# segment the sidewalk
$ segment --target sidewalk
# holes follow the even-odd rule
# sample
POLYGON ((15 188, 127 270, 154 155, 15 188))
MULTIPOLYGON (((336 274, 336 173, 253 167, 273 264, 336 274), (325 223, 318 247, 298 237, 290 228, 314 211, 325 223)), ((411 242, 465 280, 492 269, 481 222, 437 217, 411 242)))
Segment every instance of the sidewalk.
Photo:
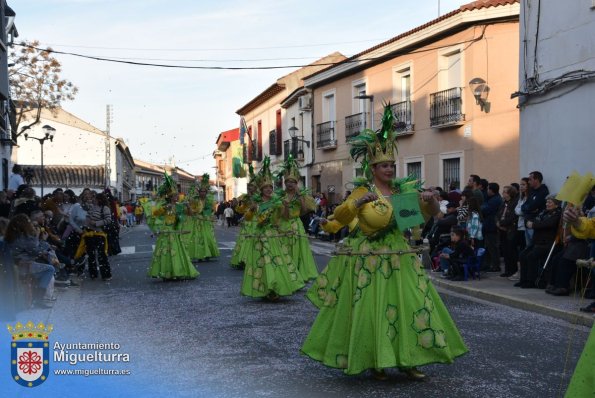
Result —
MULTIPOLYGON (((499 273, 482 273, 481 280, 453 281, 441 278, 439 274, 426 269, 428 275, 434 286, 461 294, 485 300, 491 302, 505 305, 550 316, 575 324, 591 327, 595 322, 595 317, 591 314, 580 312, 579 308, 587 305, 593 300, 587 299, 581 299, 578 295, 562 296, 554 296, 547 294, 541 289, 523 289, 513 286, 515 282, 499 277, 499 273)), ((317 246, 328 245, 328 251, 334 250, 334 242, 327 242, 311 237, 310 241, 317 241, 317 246)))
POLYGON ((428 271, 429 276, 435 286, 480 299, 542 314, 550 316, 573 323, 590 327, 594 324, 595 316, 587 313, 580 312, 579 308, 587 305, 593 300, 587 299, 581 299, 578 295, 562 296, 554 296, 547 294, 541 289, 524 289, 513 286, 515 282, 499 277, 499 273, 492 273, 482 274, 481 280, 453 281, 441 278, 438 273, 428 271))

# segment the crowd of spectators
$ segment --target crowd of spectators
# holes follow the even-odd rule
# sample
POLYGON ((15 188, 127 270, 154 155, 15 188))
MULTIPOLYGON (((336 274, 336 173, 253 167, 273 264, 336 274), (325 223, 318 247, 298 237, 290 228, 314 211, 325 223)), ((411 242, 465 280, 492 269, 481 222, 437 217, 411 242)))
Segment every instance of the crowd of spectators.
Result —
POLYGON ((34 189, 24 183, 21 166, 15 165, 9 180, 8 190, 0 192, 0 292, 2 292, 0 312, 13 312, 30 307, 50 308, 56 298, 54 293, 56 285, 65 288, 78 285, 71 276, 87 276, 93 280, 99 277, 108 282, 112 277, 108 256, 118 254, 121 250, 119 244, 120 227, 130 227, 143 221, 142 206, 131 203, 120 204, 107 188, 104 192, 96 192, 86 187, 78 197, 71 189, 55 189, 52 193, 39 197, 34 189))
MULTIPOLYGON (((432 188, 441 206, 441 213, 426 224, 421 236, 429 241, 434 270, 443 272, 443 277, 453 280, 463 280, 461 265, 476 257, 479 249, 484 253, 480 266, 481 271, 498 273, 500 277, 510 279, 515 287, 527 289, 540 288, 555 296, 567 296, 573 291, 577 277, 582 272, 588 272, 576 267, 576 260, 595 257, 595 246, 592 242, 574 237, 567 228, 563 228, 562 215, 562 204, 543 182, 543 174, 534 170, 525 178, 501 187, 497 182, 489 182, 476 175, 470 175, 466 187, 460 192, 452 185, 447 193, 439 187, 432 188)), ((589 217, 595 216, 595 185, 581 207, 581 213, 589 217)), ((578 289, 587 287, 585 298, 595 298, 595 288, 586 286, 577 286, 578 289)), ((586 277, 577 280, 590 280, 586 277)))

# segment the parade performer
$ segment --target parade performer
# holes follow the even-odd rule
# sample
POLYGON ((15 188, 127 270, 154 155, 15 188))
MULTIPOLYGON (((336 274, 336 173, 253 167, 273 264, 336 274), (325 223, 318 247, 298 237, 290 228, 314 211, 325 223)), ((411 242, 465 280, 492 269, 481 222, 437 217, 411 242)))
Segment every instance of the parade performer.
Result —
MULTIPOLYGON (((595 391, 595 327, 593 327, 587 340, 585 347, 577 364, 565 396, 569 398, 574 397, 587 397, 592 396, 595 391)), ((579 217, 579 211, 575 208, 569 205, 564 212, 564 221, 571 225, 571 229, 572 235, 580 239, 595 239, 595 218, 579 217)), ((595 305, 595 302, 590 305, 595 305)))
POLYGON ((167 173, 165 173, 163 183, 158 190, 158 195, 160 199, 152 211, 153 217, 160 218, 159 227, 155 231, 157 238, 148 275, 157 278, 163 278, 164 280, 179 279, 195 279, 199 274, 192 263, 180 239, 180 235, 188 232, 179 228, 186 213, 186 206, 178 203, 178 195, 175 183, 167 173))
POLYGON ((248 249, 253 243, 250 237, 254 235, 256 224, 255 220, 247 220, 245 216, 248 211, 255 203, 255 199, 257 196, 258 187, 252 164, 249 167, 249 181, 247 185, 247 194, 241 195, 238 199, 238 206, 233 210, 237 213, 245 217, 242 220, 239 234, 232 255, 230 264, 232 268, 240 269, 244 269, 245 265, 245 260, 248 249))
POLYGON ((265 298, 271 301, 277 301, 280 296, 288 296, 305 286, 296 266, 291 257, 290 248, 282 244, 279 222, 282 216, 283 208, 281 199, 273 195, 273 178, 269 168, 271 158, 265 157, 262 168, 257 178, 260 189, 260 198, 256 198, 255 202, 245 216, 249 220, 253 220, 256 224, 254 233, 251 237, 251 242, 246 253, 244 275, 240 293, 250 297, 265 298))
POLYGON ((394 183, 395 122, 391 107, 387 104, 384 110, 381 129, 377 132, 366 130, 352 140, 351 156, 356 160, 363 156, 362 167, 371 173, 369 182, 357 188, 334 213, 338 222, 346 226, 357 216, 360 232, 350 239, 347 247, 337 251, 336 256, 346 269, 343 280, 327 282, 337 287, 326 298, 302 348, 302 352, 327 366, 342 369, 348 375, 358 374, 370 368, 377 379, 387 379, 384 369, 396 367, 412 379, 419 380, 426 376, 415 367, 435 363, 451 363, 457 357, 468 351, 451 317, 425 272, 416 251, 410 248, 402 231, 424 222, 421 213, 429 217, 439 212, 439 205, 430 192, 419 194, 412 183, 394 183))
POLYGON ((203 174, 199 183, 198 195, 192 195, 188 202, 190 218, 184 223, 191 233, 182 237, 182 240, 192 260, 206 261, 213 257, 218 257, 220 254, 215 237, 213 224, 214 220, 213 210, 214 206, 214 200, 210 191, 209 174, 203 174))
POLYGON ((283 164, 277 175, 283 178, 285 185, 285 189, 280 196, 285 207, 283 218, 281 222, 280 229, 285 236, 282 240, 284 244, 289 246, 293 258, 304 281, 308 281, 314 279, 318 276, 318 272, 304 227, 300 217, 310 211, 312 212, 316 210, 316 205, 311 195, 309 195, 307 190, 298 190, 298 183, 300 179, 299 167, 296 161, 291 154, 290 154, 283 164))

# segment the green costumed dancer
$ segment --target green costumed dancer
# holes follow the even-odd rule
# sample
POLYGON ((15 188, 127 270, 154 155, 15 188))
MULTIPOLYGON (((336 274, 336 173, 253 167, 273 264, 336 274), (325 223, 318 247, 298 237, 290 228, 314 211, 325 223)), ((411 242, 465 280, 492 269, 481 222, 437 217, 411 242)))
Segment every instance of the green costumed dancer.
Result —
POLYGON ((256 222, 252 220, 246 220, 245 216, 249 209, 254 205, 256 196, 257 196, 258 186, 252 164, 249 167, 249 181, 247 185, 247 194, 241 195, 238 199, 238 206, 233 210, 237 213, 240 214, 244 217, 241 223, 240 231, 231 258, 231 267, 238 269, 244 269, 245 265, 245 259, 248 248, 252 245, 251 236, 253 236, 256 228, 256 222))
POLYGON ((148 275, 152 277, 161 278, 168 280, 173 279, 195 279, 199 274, 193 265, 180 238, 180 235, 188 232, 179 228, 185 216, 186 206, 178 203, 178 195, 175 183, 167 173, 165 173, 163 183, 158 190, 158 195, 160 200, 152 210, 152 216, 161 220, 154 224, 157 238, 148 275))
POLYGON ((370 165, 371 177, 368 183, 357 188, 334 212, 335 219, 344 226, 357 217, 359 232, 347 241, 349 245, 337 251, 336 258, 344 266, 343 280, 327 281, 333 288, 327 290, 324 302, 302 348, 303 353, 330 367, 338 368, 351 375, 370 369, 377 379, 386 379, 385 368, 397 368, 413 379, 421 379, 426 376, 415 367, 433 363, 451 363, 457 357, 468 351, 451 317, 425 272, 415 250, 410 248, 402 231, 423 222, 422 213, 427 217, 439 213, 439 205, 430 192, 419 193, 412 187, 413 183, 395 184, 394 177, 395 147, 394 118, 391 106, 387 104, 384 110, 381 130, 377 133, 367 129, 352 141, 351 155, 356 160, 364 156, 363 166, 370 165))
POLYGON ((305 190, 300 192, 298 189, 298 183, 301 179, 299 171, 299 166, 291 154, 290 154, 283 164, 277 175, 283 178, 285 185, 285 191, 280 195, 285 208, 280 228, 281 232, 286 235, 282 238, 284 245, 290 247, 292 257, 304 281, 315 279, 318 275, 318 271, 315 263, 303 223, 300 217, 305 214, 316 210, 316 205, 311 195, 305 190))
POLYGON ((191 221, 189 227, 191 231, 189 235, 182 237, 184 243, 192 260, 206 261, 213 257, 218 257, 220 254, 215 237, 213 224, 214 220, 213 212, 214 202, 212 194, 210 191, 209 174, 203 174, 198 187, 198 194, 189 199, 189 210, 191 221))
POLYGON ((278 227, 283 207, 280 199, 273 196, 273 179, 269 168, 270 159, 265 157, 262 168, 257 177, 260 189, 260 195, 245 216, 249 220, 254 220, 256 226, 246 253, 244 275, 241 288, 241 294, 252 297, 265 298, 271 301, 277 301, 280 296, 288 296, 305 286, 296 266, 291 257, 290 248, 282 244, 281 235, 278 227))
MULTIPOLYGON (((583 397, 591 397, 595 396, 595 326, 593 326, 578 362, 565 395, 566 398, 583 397)), ((595 239, 595 219, 592 218, 580 217, 578 212, 573 206, 568 206, 564 214, 564 221, 571 225, 572 235, 580 239, 595 239)), ((595 307, 595 301, 588 306, 580 310, 585 311, 591 311, 591 308, 595 307)))

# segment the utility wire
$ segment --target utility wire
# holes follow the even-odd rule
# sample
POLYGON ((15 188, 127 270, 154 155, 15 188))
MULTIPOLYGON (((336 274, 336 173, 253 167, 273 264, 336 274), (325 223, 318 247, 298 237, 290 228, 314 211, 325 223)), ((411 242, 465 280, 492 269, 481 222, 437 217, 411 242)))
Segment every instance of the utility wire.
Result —
MULTIPOLYGON (((283 48, 301 48, 327 46, 345 44, 352 44, 368 42, 375 42, 388 40, 385 38, 383 39, 370 39, 358 41, 353 41, 328 43, 297 45, 270 46, 268 47, 253 47, 231 48, 202 48, 188 49, 182 48, 178 49, 174 48, 137 48, 115 47, 89 46, 82 46, 63 44, 53 44, 54 46, 73 48, 101 49, 108 50, 142 51, 165 51, 169 52, 178 51, 186 52, 191 51, 232 51, 255 50, 282 49, 283 48)), ((46 43, 46 45, 52 46, 52 44, 46 43)))
POLYGON ((456 43, 452 43, 434 47, 411 51, 407 51, 406 49, 394 51, 374 57, 368 58, 362 58, 346 59, 341 61, 324 63, 292 65, 264 66, 248 66, 242 67, 220 66, 204 66, 178 65, 151 63, 133 61, 120 59, 87 55, 56 50, 49 48, 42 48, 22 43, 16 43, 13 45, 34 49, 38 51, 66 55, 93 60, 139 66, 147 66, 176 69, 220 70, 271 70, 276 69, 299 68, 311 66, 332 66, 345 63, 359 63, 365 61, 380 61, 390 59, 400 54, 412 54, 433 51, 439 49, 477 41, 481 39, 481 38, 474 38, 456 43))

